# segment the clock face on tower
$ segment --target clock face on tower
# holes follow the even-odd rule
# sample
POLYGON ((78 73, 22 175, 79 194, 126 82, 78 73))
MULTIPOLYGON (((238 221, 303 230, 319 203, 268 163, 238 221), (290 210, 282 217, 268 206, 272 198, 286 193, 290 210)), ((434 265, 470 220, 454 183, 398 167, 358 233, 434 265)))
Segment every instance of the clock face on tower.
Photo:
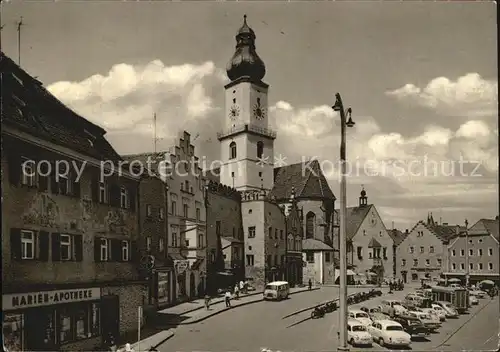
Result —
POLYGON ((238 106, 236 105, 232 105, 230 108, 229 112, 229 116, 231 119, 232 120, 236 120, 238 117, 240 113, 240 110, 238 106))
POLYGON ((254 117, 259 120, 260 120, 264 119, 266 114, 265 109, 261 104, 260 98, 257 98, 257 103, 254 105, 253 110, 254 117))

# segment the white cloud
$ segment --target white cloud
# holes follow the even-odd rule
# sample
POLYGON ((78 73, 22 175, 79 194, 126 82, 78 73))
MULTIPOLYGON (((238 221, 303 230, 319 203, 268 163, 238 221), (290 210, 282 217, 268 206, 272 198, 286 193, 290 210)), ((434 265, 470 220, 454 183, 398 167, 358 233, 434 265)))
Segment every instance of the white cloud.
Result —
POLYGON ((483 79, 478 73, 468 73, 454 81, 444 77, 439 77, 432 80, 423 88, 418 87, 411 83, 406 84, 401 88, 386 92, 387 95, 392 96, 404 102, 412 102, 425 107, 436 110, 439 114, 471 117, 474 116, 484 116, 493 115, 497 113, 498 91, 498 81, 483 79))

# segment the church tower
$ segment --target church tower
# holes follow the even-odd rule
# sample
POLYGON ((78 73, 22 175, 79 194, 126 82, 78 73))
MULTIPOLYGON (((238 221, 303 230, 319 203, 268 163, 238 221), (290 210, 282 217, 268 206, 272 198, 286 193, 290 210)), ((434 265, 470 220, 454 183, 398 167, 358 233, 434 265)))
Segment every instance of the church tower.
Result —
POLYGON ((221 147, 221 155, 220 182, 241 191, 260 189, 267 191, 272 189, 274 182, 274 141, 277 133, 269 129, 268 100, 268 85, 262 81, 266 71, 264 63, 256 53, 255 42, 256 37, 254 31, 248 26, 245 14, 243 24, 236 35, 236 50, 226 69, 227 75, 231 82, 225 85, 225 108, 224 131, 217 134, 221 147))

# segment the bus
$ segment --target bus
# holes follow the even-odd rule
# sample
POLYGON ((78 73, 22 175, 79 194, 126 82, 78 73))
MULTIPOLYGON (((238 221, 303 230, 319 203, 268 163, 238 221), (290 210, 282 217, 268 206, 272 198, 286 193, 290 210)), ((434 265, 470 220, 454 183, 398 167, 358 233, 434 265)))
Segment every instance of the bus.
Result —
POLYGON ((468 291, 464 288, 455 288, 449 287, 434 286, 432 289, 432 297, 433 301, 445 301, 449 302, 455 306, 460 314, 466 312, 469 307, 469 295, 468 291))

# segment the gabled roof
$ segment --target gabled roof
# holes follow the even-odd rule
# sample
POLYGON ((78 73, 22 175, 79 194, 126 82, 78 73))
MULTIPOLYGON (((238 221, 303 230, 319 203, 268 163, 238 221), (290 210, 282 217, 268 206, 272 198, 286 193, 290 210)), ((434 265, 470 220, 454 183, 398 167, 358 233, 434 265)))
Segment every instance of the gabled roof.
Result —
POLYGON ((470 228, 473 229, 479 229, 477 230, 483 229, 493 236, 495 239, 500 240, 499 229, 499 220, 498 218, 496 219, 480 219, 475 225, 470 228))
POLYGON ((298 199, 305 199, 310 198, 314 199, 321 198, 335 200, 336 198, 331 189, 324 175, 318 160, 314 160, 305 162, 288 165, 274 169, 274 186, 269 195, 271 197, 275 197, 278 201, 283 200, 289 200, 292 190, 292 186, 295 190, 295 197, 298 199))
POLYGON ((308 238, 310 239, 303 240, 302 243, 302 250, 305 251, 331 251, 335 250, 332 247, 321 241, 316 239, 308 238))
POLYGON ((388 230, 388 233, 389 235, 392 239, 395 246, 399 246, 399 244, 401 244, 407 236, 407 234, 397 229, 391 229, 393 230, 388 230))
POLYGON ((440 241, 444 242, 448 242, 452 239, 458 236, 460 232, 461 232, 465 229, 457 225, 436 225, 428 224, 422 220, 417 222, 410 232, 411 233, 418 225, 422 225, 426 228, 437 237, 440 241))
POLYGON ((66 106, 54 96, 37 80, 16 64, 1 51, 0 57, 2 96, 2 123, 29 134, 68 148, 99 160, 106 160, 117 161, 122 159, 104 137, 106 131, 77 114, 66 106))
POLYGON ((379 248, 383 246, 373 237, 372 237, 368 245, 368 248, 379 248))
MULTIPOLYGON (((348 207, 346 216, 347 218, 347 224, 346 229, 347 239, 350 240, 356 235, 360 226, 370 211, 373 205, 371 204, 355 207, 348 207)), ((339 209, 335 209, 336 212, 340 213, 339 209)))

